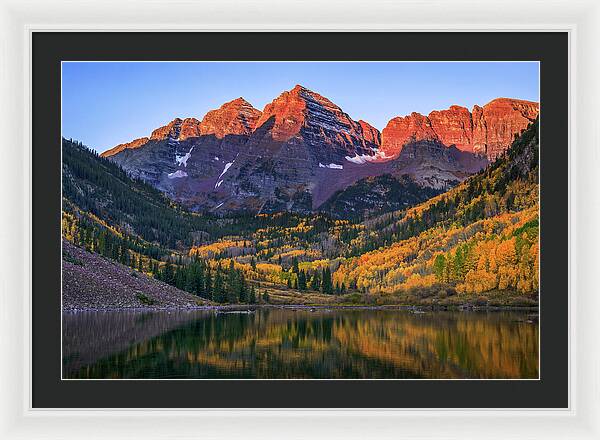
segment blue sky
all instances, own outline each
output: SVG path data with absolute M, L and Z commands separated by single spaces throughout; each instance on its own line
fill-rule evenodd
M 65 62 L 62 66 L 62 132 L 64 137 L 76 139 L 101 152 L 117 144 L 148 135 L 154 129 L 167 123 L 176 117 L 195 117 L 201 120 L 207 111 L 218 107 L 225 102 L 242 96 L 260 110 L 282 92 L 300 84 L 330 99 L 356 120 L 364 119 L 381 130 L 391 118 L 416 111 L 424 114 L 456 104 L 471 109 L 475 104 L 482 105 L 497 97 L 507 97 L 539 101 L 538 62 L 428 62 L 383 62 L 379 63 L 359 62 L 161 62 L 121 63 Z

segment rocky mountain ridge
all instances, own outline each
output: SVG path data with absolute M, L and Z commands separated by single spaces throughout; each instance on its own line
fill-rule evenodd
M 482 107 L 475 105 L 471 113 L 467 108 L 455 105 L 446 110 L 432 111 L 427 117 L 415 112 L 405 117 L 396 117 L 390 120 L 382 132 L 382 142 L 381 151 L 388 157 L 393 158 L 398 157 L 404 145 L 411 141 L 420 140 L 437 140 L 448 146 L 455 145 L 459 150 L 484 155 L 492 162 L 509 147 L 514 138 L 532 122 L 536 119 L 539 113 L 539 104 L 534 102 L 507 98 L 496 98 Z
M 337 105 L 325 97 L 302 86 L 298 85 L 275 98 L 261 112 L 241 97 L 207 113 L 201 122 L 194 118 L 176 119 L 152 132 L 150 136 L 119 145 L 101 154 L 117 163 L 131 175 L 144 180 L 194 210 L 220 212 L 250 211 L 255 213 L 281 211 L 314 212 L 334 194 L 365 178 L 387 174 L 398 177 L 407 176 L 423 187 L 444 191 L 482 168 L 505 151 L 514 138 L 537 114 L 539 107 L 536 103 L 500 98 L 470 112 L 465 107 L 453 106 L 447 110 L 435 111 L 426 116 L 414 113 L 405 117 L 393 118 L 381 132 L 364 120 L 355 121 Z

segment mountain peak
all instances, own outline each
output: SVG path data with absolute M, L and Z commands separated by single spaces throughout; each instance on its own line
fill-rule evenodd
M 175 139 L 179 137 L 179 133 L 182 121 L 182 118 L 175 118 L 169 123 L 154 130 L 151 134 L 150 139 L 153 140 L 160 140 L 168 138 L 173 138 Z
M 247 101 L 243 97 L 239 97 L 222 105 L 220 108 L 209 111 L 204 117 L 200 125 L 200 135 L 213 135 L 218 138 L 222 138 L 227 135 L 248 135 L 253 131 L 261 115 L 260 111 L 256 109 Z
M 247 100 L 242 97 L 237 97 L 239 98 L 234 99 L 223 104 L 220 108 L 220 109 L 228 107 L 241 107 L 248 106 L 252 107 L 252 106 Z
M 196 137 L 200 135 L 199 126 L 200 122 L 195 118 L 188 118 L 182 119 L 177 117 L 166 125 L 158 128 L 153 131 L 150 137 L 151 140 L 163 140 L 167 139 L 182 140 L 192 137 Z
M 309 91 L 309 92 L 311 91 L 307 88 L 299 84 L 296 84 L 291 90 L 290 92 L 294 92 Z
M 330 132 L 337 133 L 341 136 L 347 137 L 350 132 L 360 130 L 358 123 L 354 121 L 337 105 L 325 97 L 297 83 L 291 90 L 282 93 L 270 103 L 265 106 L 257 127 L 269 121 L 273 123 L 269 130 L 274 140 L 284 142 L 297 135 L 302 128 L 317 127 Z
M 303 86 L 298 84 L 294 88 L 290 90 L 289 94 L 297 97 L 303 100 L 310 100 L 315 102 L 319 104 L 330 108 L 339 110 L 341 113 L 342 109 L 330 100 L 322 95 L 307 88 Z

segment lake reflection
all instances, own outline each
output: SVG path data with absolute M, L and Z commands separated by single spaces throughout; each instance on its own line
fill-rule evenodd
M 530 320 L 530 312 L 428 312 L 420 314 L 395 310 L 304 310 L 260 309 L 252 313 L 218 313 L 211 311 L 131 312 L 133 311 L 63 313 L 63 377 L 68 378 L 538 378 L 538 324 Z

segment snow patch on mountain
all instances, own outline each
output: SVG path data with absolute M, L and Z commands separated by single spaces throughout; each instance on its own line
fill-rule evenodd
M 375 159 L 375 157 L 374 156 L 364 155 L 365 154 L 361 155 L 356 154 L 354 157 L 346 156 L 345 157 L 346 160 L 353 163 L 358 164 L 364 164 L 371 161 Z
M 179 167 L 180 166 L 183 164 L 184 167 L 187 167 L 187 162 L 188 160 L 191 156 L 191 151 L 192 153 L 194 147 L 192 146 L 188 152 L 183 156 L 176 155 L 175 160 Z
M 343 165 L 339 165 L 334 163 L 331 163 L 327 165 L 325 165 L 321 163 L 319 163 L 319 167 L 321 168 L 338 169 L 343 169 Z
M 235 162 L 235 161 L 239 155 L 239 152 L 237 156 L 236 154 L 236 157 L 232 162 L 226 163 L 224 168 L 222 172 L 219 176 L 218 179 L 220 179 L 229 169 Z
M 176 171 L 168 174 L 168 178 L 171 179 L 179 178 L 188 177 L 188 175 L 185 171 L 179 170 Z
M 218 178 L 220 179 L 228 170 L 233 164 L 235 162 L 229 162 L 231 163 L 226 163 L 224 169 L 221 174 L 220 174 Z
M 349 161 L 356 164 L 364 164 L 368 162 L 373 162 L 375 161 L 388 159 L 385 152 L 377 151 L 375 155 L 365 155 L 367 154 L 360 155 L 356 154 L 354 157 L 346 156 L 345 155 L 345 159 Z

